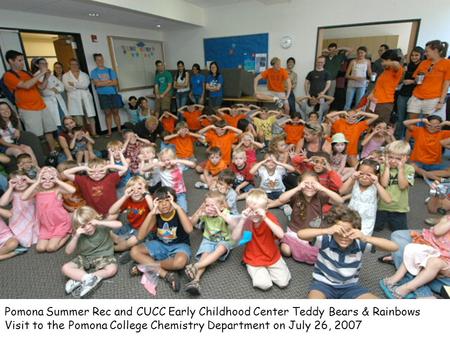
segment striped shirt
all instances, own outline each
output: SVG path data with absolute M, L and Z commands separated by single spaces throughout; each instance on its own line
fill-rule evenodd
M 351 245 L 345 249 L 343 249 L 339 246 L 331 235 L 317 236 L 318 243 L 320 243 L 320 248 L 317 261 L 314 267 L 313 274 L 314 279 L 323 283 L 337 287 L 342 286 L 347 286 L 358 283 L 360 270 L 362 265 L 362 259 L 363 253 L 367 244 L 357 239 L 353 241 Z

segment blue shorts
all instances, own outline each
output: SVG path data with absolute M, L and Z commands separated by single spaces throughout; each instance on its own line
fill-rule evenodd
M 272 200 L 275 200 L 279 198 L 283 193 L 283 191 L 274 191 L 267 193 L 267 197 Z
M 133 236 L 137 237 L 138 235 L 139 230 L 137 229 L 132 228 L 130 223 L 127 222 L 122 225 L 123 226 L 119 228 L 114 231 L 115 234 L 125 239 L 128 239 Z M 154 232 L 149 232 L 149 233 L 145 239 L 145 240 L 149 241 L 157 239 L 156 238 L 156 233 Z
M 360 286 L 359 284 L 352 284 L 347 286 L 335 287 L 331 285 L 318 281 L 314 280 L 310 288 L 310 291 L 314 290 L 322 292 L 326 297 L 328 299 L 354 299 L 359 297 L 364 294 L 369 293 L 368 289 Z
M 414 162 L 415 165 L 420 168 L 426 171 L 444 170 L 448 168 L 448 165 L 444 164 L 426 164 L 419 162 Z
M 184 243 L 166 244 L 159 240 L 151 240 L 144 243 L 149 253 L 155 260 L 160 261 L 165 260 L 174 256 L 178 253 L 183 253 L 188 256 L 188 261 L 192 253 L 191 249 L 189 245 Z
M 234 247 L 233 242 L 229 241 L 212 241 L 206 238 L 203 238 L 195 257 L 198 260 L 200 260 L 202 254 L 205 253 L 211 253 L 215 251 L 219 245 L 223 245 L 227 250 L 227 252 L 218 259 L 221 261 L 225 261 L 229 254 L 232 248 Z

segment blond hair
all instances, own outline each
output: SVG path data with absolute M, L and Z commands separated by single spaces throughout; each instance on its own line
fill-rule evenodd
M 217 206 L 221 207 L 228 208 L 228 205 L 226 200 L 226 196 L 218 191 L 209 191 L 209 192 L 205 194 L 205 200 L 209 198 L 217 201 L 219 205 Z
M 408 155 L 410 154 L 411 148 L 408 142 L 403 141 L 401 140 L 397 140 L 399 141 L 394 141 L 386 146 L 386 152 L 397 155 L 402 155 L 400 156 Z
M 72 223 L 73 227 L 75 230 L 91 221 L 95 219 L 99 220 L 101 219 L 101 215 L 96 211 L 92 208 L 88 206 L 83 206 L 75 210 L 72 216 Z
M 171 148 L 163 148 L 158 155 L 159 159 L 161 159 L 163 155 L 169 155 L 172 159 L 176 159 L 176 155 L 173 149 Z
M 245 150 L 239 147 L 239 148 L 234 149 L 233 151 L 232 158 L 234 159 L 239 155 L 243 155 L 246 159 L 247 157 Z
M 134 176 L 130 178 L 126 184 L 126 188 L 128 188 L 136 184 L 144 184 L 142 185 L 147 186 L 147 182 L 143 177 L 139 176 Z
M 106 146 L 107 150 L 108 149 L 116 147 L 122 148 L 123 146 L 123 142 L 119 140 L 113 140 L 109 142 L 108 142 Z
M 89 168 L 93 168 L 99 166 L 105 166 L 107 163 L 107 161 L 103 159 L 99 158 L 94 158 L 88 162 L 88 166 Z
M 268 202 L 269 201 L 266 193 L 263 189 L 255 188 L 257 189 L 252 189 L 248 194 L 246 198 L 246 204 L 258 204 L 262 206 L 260 207 L 267 208 Z
M 149 148 L 153 150 L 156 155 L 156 147 L 152 144 L 142 144 L 141 148 L 140 149 L 140 150 Z

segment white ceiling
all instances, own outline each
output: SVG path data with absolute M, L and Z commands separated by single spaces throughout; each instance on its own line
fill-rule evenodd
M 125 26 L 157 30 L 156 24 L 160 24 L 162 30 L 171 30 L 187 28 L 191 28 L 195 26 L 186 23 L 168 19 L 149 14 L 132 11 L 127 9 L 100 4 L 85 0 L 0 0 L 0 9 L 4 9 L 11 10 L 59 16 L 96 22 L 118 24 Z M 88 14 L 92 12 L 100 13 L 100 17 L 90 17 Z M 166 2 L 171 0 L 162 0 Z
M 253 2 L 257 1 L 263 4 L 268 5 L 287 3 L 291 2 L 291 0 L 183 0 L 185 1 L 195 5 L 203 8 L 207 8 L 221 6 L 225 6 L 246 2 Z

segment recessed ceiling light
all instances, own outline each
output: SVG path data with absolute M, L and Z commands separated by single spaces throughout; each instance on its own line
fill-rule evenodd
M 96 12 L 91 12 L 87 14 L 91 17 L 99 17 L 100 14 Z
M 159 24 L 156 25 L 157 28 L 161 28 L 161 25 Z

